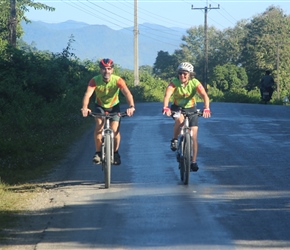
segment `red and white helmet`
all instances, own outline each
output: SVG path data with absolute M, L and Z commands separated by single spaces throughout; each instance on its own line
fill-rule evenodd
M 114 63 L 112 59 L 106 58 L 107 59 L 102 59 L 99 64 L 100 68 L 104 68 L 109 67 L 113 68 L 114 67 Z

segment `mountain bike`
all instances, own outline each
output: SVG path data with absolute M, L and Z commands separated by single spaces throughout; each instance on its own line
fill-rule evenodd
M 110 122 L 112 118 L 116 115 L 123 117 L 127 116 L 127 112 L 115 113 L 107 113 L 109 112 L 101 113 L 95 113 L 91 112 L 89 115 L 93 117 L 97 117 L 101 118 L 105 120 L 104 127 L 102 131 L 102 135 L 101 154 L 102 169 L 104 172 L 105 184 L 105 188 L 110 188 L 111 180 L 111 165 L 113 164 L 114 160 L 114 132 L 110 126 Z
M 186 185 L 188 185 L 191 168 L 191 162 L 193 149 L 192 140 L 192 131 L 189 125 L 189 117 L 193 115 L 203 116 L 203 111 L 198 110 L 194 112 L 188 112 L 183 109 L 182 109 L 178 111 L 172 111 L 173 115 L 173 117 L 178 117 L 181 113 L 184 117 L 184 121 L 181 126 L 180 128 L 181 130 L 180 134 L 178 138 L 178 147 L 176 152 L 176 156 L 177 160 L 179 163 L 180 177 L 182 182 Z

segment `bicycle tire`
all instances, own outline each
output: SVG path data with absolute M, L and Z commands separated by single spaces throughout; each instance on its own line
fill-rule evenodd
M 183 149 L 183 138 L 180 138 L 178 149 L 179 153 L 178 151 L 179 157 L 179 164 L 180 178 L 183 183 L 184 179 L 184 164 Z
M 191 165 L 190 167 L 191 161 L 191 137 L 189 133 L 186 133 L 184 136 L 184 153 L 183 161 L 184 169 L 184 183 L 186 186 L 189 182 L 190 172 Z
M 181 159 L 179 165 L 180 174 L 180 178 L 183 183 L 184 180 L 184 172 L 185 174 L 184 168 L 183 159 Z
M 104 158 L 105 162 L 104 166 L 105 184 L 105 188 L 110 188 L 111 180 L 111 153 L 112 155 L 111 148 L 111 137 L 110 133 L 105 133 L 104 138 L 104 144 L 105 156 Z

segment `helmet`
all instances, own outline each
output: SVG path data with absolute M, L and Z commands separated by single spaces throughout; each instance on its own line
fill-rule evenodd
M 102 59 L 99 64 L 100 68 L 112 67 L 113 69 L 114 65 L 114 64 L 112 59 L 105 58 L 107 59 Z
M 191 73 L 193 73 L 194 68 L 193 65 L 188 62 L 183 62 L 180 64 L 179 65 L 177 69 L 179 71 L 187 71 Z

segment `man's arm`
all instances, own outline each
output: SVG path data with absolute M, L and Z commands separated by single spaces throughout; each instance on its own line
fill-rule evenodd
M 124 86 L 121 90 L 122 94 L 124 95 L 129 106 L 129 108 L 127 110 L 127 114 L 128 116 L 132 116 L 135 110 L 133 95 L 131 93 L 128 87 L 126 86 Z
M 123 95 L 124 95 L 129 106 L 130 108 L 131 106 L 134 107 L 134 100 L 132 95 L 128 87 L 126 86 L 122 88 L 121 91 Z
M 85 117 L 89 114 L 87 113 L 92 111 L 89 109 L 88 108 L 89 103 L 90 99 L 90 98 L 92 95 L 95 89 L 95 87 L 88 86 L 83 98 L 83 103 L 82 108 L 81 110 L 84 117 Z

